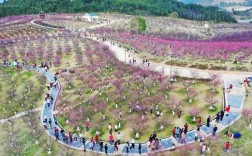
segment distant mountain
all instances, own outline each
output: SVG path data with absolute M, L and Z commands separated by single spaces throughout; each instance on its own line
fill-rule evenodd
M 227 5 L 232 6 L 242 5 L 245 6 L 252 5 L 252 0 L 178 0 L 186 4 L 190 4 L 190 3 L 194 4 L 198 4 L 206 6 L 223 6 Z

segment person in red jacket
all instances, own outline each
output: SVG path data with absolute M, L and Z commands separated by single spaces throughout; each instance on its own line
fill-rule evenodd
M 88 132 L 90 127 L 90 122 L 88 120 L 86 123 L 86 132 Z
M 230 146 L 230 142 L 226 142 L 225 145 L 225 149 L 223 150 L 227 153 L 230 149 L 231 145 Z
M 95 137 L 95 142 L 99 144 L 99 137 L 97 133 Z
M 226 116 L 228 116 L 231 108 L 230 109 L 230 105 L 229 104 L 226 108 Z
M 229 89 L 231 90 L 233 87 L 232 83 L 231 85 L 230 83 Z
M 112 133 L 109 137 L 109 141 L 112 146 L 113 144 L 114 140 L 113 137 Z
M 176 128 L 175 126 L 173 130 L 172 131 L 174 139 L 175 138 L 176 138 L 175 134 L 176 130 Z M 151 142 L 151 141 L 150 140 L 150 142 Z
M 71 132 L 69 132 L 69 137 L 71 144 L 73 141 L 73 136 Z

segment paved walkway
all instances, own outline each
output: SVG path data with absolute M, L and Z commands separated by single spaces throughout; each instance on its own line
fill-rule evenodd
M 234 89 L 230 93 L 226 93 L 225 96 L 226 102 L 231 105 L 231 111 L 228 116 L 224 116 L 223 120 L 218 123 L 214 121 L 211 122 L 210 127 L 203 125 L 201 128 L 201 133 L 206 137 L 212 134 L 213 125 L 217 125 L 219 132 L 232 124 L 241 117 L 240 111 L 242 108 L 245 97 L 245 88 L 240 85 L 240 80 L 249 73 L 237 72 L 239 73 L 225 72 L 222 73 L 218 72 L 223 80 L 226 87 L 231 83 L 234 85 Z M 208 78 L 208 71 L 199 70 L 195 69 L 191 69 L 178 67 L 174 67 L 162 64 L 157 64 L 150 61 L 150 67 L 143 66 L 141 62 L 141 58 L 136 57 L 131 53 L 120 47 L 116 45 L 112 45 L 111 42 L 102 42 L 99 38 L 97 42 L 107 45 L 114 54 L 118 60 L 129 64 L 129 60 L 134 57 L 137 61 L 137 63 L 133 65 L 145 68 L 150 68 L 151 70 L 160 71 L 163 69 L 165 75 L 170 75 L 171 71 L 177 70 L 180 74 L 180 76 L 191 77 L 191 70 L 199 72 L 200 78 Z M 53 106 L 49 107 L 45 105 L 42 110 L 41 117 L 41 123 L 44 119 L 44 115 L 52 119 L 52 127 L 56 126 L 54 123 L 53 112 L 55 105 L 56 100 L 60 89 L 60 85 L 56 88 L 52 88 L 50 91 L 50 95 L 54 97 Z M 161 139 L 160 146 L 160 150 L 168 150 L 174 148 L 173 143 L 177 146 L 184 146 L 180 142 L 171 136 L 166 137 L 168 138 Z M 121 144 L 118 152 L 114 152 L 114 149 L 112 145 L 109 145 L 108 153 L 111 155 L 126 154 L 126 144 Z M 60 139 L 58 142 L 74 149 L 83 150 L 84 146 L 79 141 L 67 144 L 63 143 L 63 139 L 60 135 Z M 193 143 L 196 131 L 195 128 L 187 133 L 186 138 L 186 143 Z M 48 80 L 49 81 L 54 81 L 53 76 L 50 72 L 46 72 L 42 69 L 37 69 L 40 73 L 44 73 Z M 145 156 L 148 152 L 148 147 L 147 143 L 142 144 L 142 149 L 141 153 Z M 47 134 L 55 139 L 54 132 L 53 128 L 48 130 L 46 130 Z M 135 149 L 128 151 L 132 155 L 138 153 L 138 145 L 137 143 Z M 98 145 L 95 145 L 94 152 L 100 153 Z M 88 151 L 89 151 L 90 142 L 88 140 L 85 145 Z M 89 39 L 96 40 L 96 37 L 89 37 Z
M 175 66 L 167 65 L 163 63 L 159 63 L 151 62 L 150 60 L 150 66 L 148 67 L 146 63 L 143 66 L 142 59 L 143 58 L 140 58 L 134 53 L 129 50 L 128 52 L 125 48 L 121 47 L 117 44 L 116 43 L 112 44 L 112 41 L 102 41 L 102 38 L 100 38 L 91 34 L 92 35 L 82 36 L 82 37 L 90 39 L 96 41 L 109 47 L 109 49 L 113 52 L 115 56 L 118 60 L 127 64 L 130 64 L 130 60 L 132 61 L 133 57 L 136 61 L 135 66 L 138 66 L 144 68 L 151 68 L 151 70 L 152 70 L 160 72 L 164 71 L 165 76 L 166 75 L 170 75 L 174 73 L 175 71 L 179 73 L 177 74 L 182 77 L 192 77 L 192 71 L 198 73 L 198 78 L 205 78 L 205 79 L 209 78 L 209 73 L 211 73 L 218 74 L 221 78 L 223 80 L 242 79 L 246 76 L 252 75 L 251 74 L 251 72 L 230 71 L 216 71 L 206 70 L 196 69 L 184 67 L 179 67 Z
M 8 120 L 13 120 L 17 118 L 19 118 L 26 115 L 30 112 L 36 112 L 41 111 L 42 107 L 41 107 L 34 109 L 22 112 L 19 113 L 11 117 L 5 119 L 1 119 L 0 122 L 0 123 L 4 123 L 10 121 Z

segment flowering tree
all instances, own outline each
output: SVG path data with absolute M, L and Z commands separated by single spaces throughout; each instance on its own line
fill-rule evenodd
M 220 78 L 220 75 L 210 72 L 207 74 L 209 75 L 209 79 L 212 81 L 213 81 Z
M 165 98 L 168 98 L 168 94 L 173 90 L 176 88 L 172 85 L 173 84 L 166 82 L 164 82 L 159 85 L 160 86 L 160 90 L 165 96 Z
M 148 95 L 151 95 L 153 87 L 153 81 L 150 79 L 146 79 L 144 82 L 144 86 L 147 90 L 148 91 Z M 154 83 L 155 83 L 155 82 L 154 81 Z
M 121 88 L 123 84 L 125 81 L 122 79 L 117 79 L 112 82 L 116 89 L 117 93 L 121 93 L 122 92 Z
M 186 91 L 188 91 L 191 85 L 191 82 L 186 80 L 184 80 L 183 79 L 182 84 L 184 87 Z
M 94 111 L 95 112 L 102 112 L 100 113 L 104 114 L 104 111 L 107 109 L 105 109 L 107 106 L 108 105 L 104 102 L 99 102 L 93 105 Z
M 83 53 L 79 52 L 78 54 L 77 52 L 75 58 L 77 63 L 80 64 L 82 64 L 83 58 Z
M 220 79 L 216 78 L 213 79 L 209 81 L 209 86 L 211 87 L 212 91 L 212 92 L 216 93 L 217 88 L 219 87 L 221 83 Z
M 79 86 L 79 88 L 78 88 L 73 92 L 78 95 L 80 96 L 78 97 L 82 100 L 83 100 L 83 96 L 82 96 L 84 92 L 85 86 Z
M 195 148 L 190 144 L 185 144 L 187 145 L 180 146 L 178 147 L 179 155 L 180 156 L 185 156 L 189 155 L 190 151 L 191 151 Z
M 186 93 L 189 104 L 190 103 L 194 102 L 193 101 L 193 99 L 197 99 L 196 98 L 199 93 L 196 91 L 190 88 Z
M 213 93 L 207 93 L 205 97 L 205 101 L 210 105 L 209 109 L 214 109 L 214 105 L 220 101 L 217 99 L 216 100 L 216 95 Z
M 76 126 L 74 127 L 80 126 L 83 120 L 83 114 L 81 113 L 83 113 L 81 109 L 78 111 L 72 111 L 69 116 L 69 122 L 70 124 Z
M 73 77 L 69 74 L 62 74 L 62 75 L 64 79 L 67 83 L 69 90 L 71 87 L 71 82 Z
M 175 110 L 178 109 L 182 106 L 182 100 L 176 97 L 173 96 L 171 97 L 167 100 L 166 99 L 165 104 L 169 111 L 170 110 L 171 110 L 174 116 L 175 114 Z
M 246 122 L 249 126 L 249 128 L 252 128 L 252 110 L 250 109 L 243 109 L 241 113 L 242 113 L 243 117 L 244 117 Z
M 137 117 L 131 117 L 130 121 L 131 121 L 130 125 L 133 130 L 135 134 L 137 133 L 141 134 L 143 132 L 149 127 L 148 123 L 148 119 L 146 116 L 144 119 L 140 116 L 135 116 Z
M 140 85 L 141 84 L 143 83 L 143 78 L 138 75 L 133 74 L 135 75 L 131 76 L 133 77 L 131 78 L 135 85 L 138 90 Z
M 195 120 L 195 118 L 201 113 L 201 109 L 198 107 L 193 107 L 189 112 L 191 116 L 193 119 L 194 122 Z
M 163 115 L 163 116 L 158 117 L 157 125 L 161 130 L 168 126 L 171 122 L 172 124 L 172 119 Z

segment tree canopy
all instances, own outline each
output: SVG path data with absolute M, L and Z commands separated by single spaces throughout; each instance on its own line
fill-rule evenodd
M 9 0 L 0 5 L 0 17 L 9 15 L 28 14 L 36 14 L 42 10 L 46 13 L 67 13 L 90 12 L 111 12 L 128 14 L 135 15 L 142 15 L 140 16 L 148 15 L 165 16 L 169 15 L 174 12 L 177 12 L 179 18 L 182 18 L 194 20 L 199 20 L 219 22 L 237 22 L 228 12 L 221 10 L 217 7 L 204 7 L 200 5 L 192 4 L 185 4 L 176 0 L 120 0 L 45 0 L 41 1 L 33 0 Z

